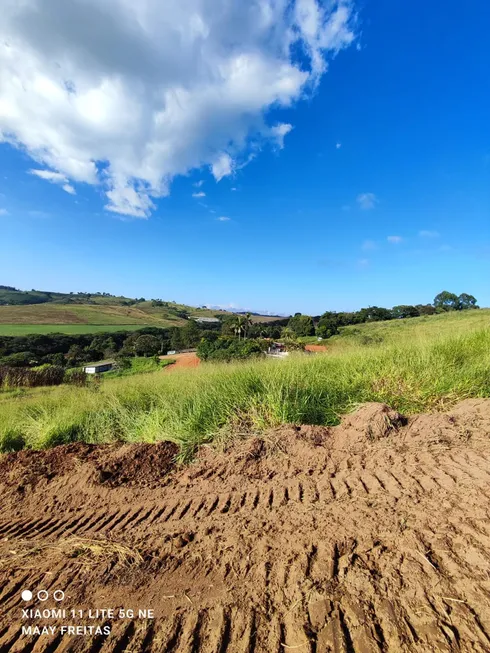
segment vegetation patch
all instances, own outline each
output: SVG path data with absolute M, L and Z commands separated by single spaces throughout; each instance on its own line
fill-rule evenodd
M 78 388 L 60 386 L 45 392 L 5 398 L 0 404 L 0 447 L 6 452 L 21 442 L 27 447 L 42 448 L 65 442 L 81 441 L 96 443 L 116 441 L 139 442 L 171 441 L 180 446 L 180 458 L 190 458 L 198 446 L 223 434 L 230 439 L 237 431 L 254 433 L 286 423 L 332 425 L 355 405 L 368 401 L 382 402 L 407 415 L 430 410 L 444 410 L 465 397 L 490 397 L 490 332 L 488 311 L 469 312 L 359 326 L 369 334 L 383 330 L 382 342 L 361 343 L 356 333 L 353 337 L 341 335 L 331 339 L 327 353 L 311 354 L 293 353 L 285 360 L 254 360 L 230 363 L 208 362 L 193 370 L 176 370 L 170 375 L 158 372 L 113 379 L 96 387 Z

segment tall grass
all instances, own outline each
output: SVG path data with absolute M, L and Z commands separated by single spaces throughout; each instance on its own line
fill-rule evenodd
M 490 396 L 490 328 L 473 330 L 463 335 L 424 336 L 368 346 L 354 345 L 322 354 L 295 354 L 284 360 L 268 360 L 231 364 L 205 364 L 193 370 L 175 370 L 171 375 L 161 371 L 140 376 L 113 379 L 98 386 L 78 389 L 62 386 L 45 393 L 6 398 L 0 401 L 0 449 L 6 451 L 22 447 L 43 448 L 65 442 L 80 440 L 95 443 L 116 440 L 153 442 L 161 439 L 179 443 L 184 458 L 192 455 L 198 445 L 239 432 L 258 431 L 285 423 L 336 424 L 341 414 L 363 401 L 382 401 L 407 414 L 446 408 L 462 398 Z

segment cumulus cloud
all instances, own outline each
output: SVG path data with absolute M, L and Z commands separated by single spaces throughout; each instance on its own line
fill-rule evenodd
M 76 194 L 76 190 L 69 182 L 68 178 L 64 174 L 54 171 L 46 170 L 32 169 L 28 172 L 52 183 L 60 185 L 64 191 L 72 195 Z
M 399 236 L 395 235 L 391 236 L 389 236 L 387 237 L 387 241 L 393 244 L 398 244 L 402 242 L 403 238 Z
M 192 196 L 194 198 L 202 198 L 206 197 L 206 193 L 202 192 L 196 192 L 198 193 L 193 193 Z
M 137 0 L 3 0 L 0 30 L 0 139 L 24 149 L 36 162 L 64 179 L 44 178 L 72 192 L 72 182 L 102 185 L 107 197 L 107 210 L 144 218 L 155 208 L 154 199 L 168 195 L 173 178 L 208 165 L 217 182 L 247 162 L 252 144 L 267 141 L 281 147 L 290 125 L 268 125 L 268 112 L 273 108 L 287 108 L 313 91 L 327 69 L 328 58 L 353 43 L 355 15 L 351 0 L 255 0 L 251 2 L 230 2 L 226 0 Z
M 376 205 L 378 203 L 378 199 L 374 193 L 362 193 L 357 196 L 357 201 L 361 209 L 366 210 L 373 209 Z
M 419 236 L 423 238 L 437 238 L 441 235 L 436 231 L 426 230 L 422 230 L 419 232 Z

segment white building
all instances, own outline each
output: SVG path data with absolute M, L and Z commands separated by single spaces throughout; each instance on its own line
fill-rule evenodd
M 84 367 L 84 371 L 88 374 L 97 374 L 105 372 L 113 369 L 115 365 L 115 361 L 109 360 L 104 361 L 100 361 L 96 363 L 92 363 Z

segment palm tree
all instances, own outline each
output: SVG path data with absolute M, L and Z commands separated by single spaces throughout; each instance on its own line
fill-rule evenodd
M 243 315 L 237 315 L 234 319 L 234 321 L 233 330 L 240 340 L 241 334 L 244 330 L 245 319 Z
M 240 339 L 242 332 L 245 339 L 247 330 L 252 324 L 251 315 L 249 312 L 244 315 L 240 314 L 235 316 L 233 324 L 233 331 L 237 334 L 239 339 Z
M 244 329 L 244 336 L 246 339 L 246 335 L 249 328 L 253 323 L 251 317 L 251 315 L 248 311 L 244 317 L 243 323 Z

